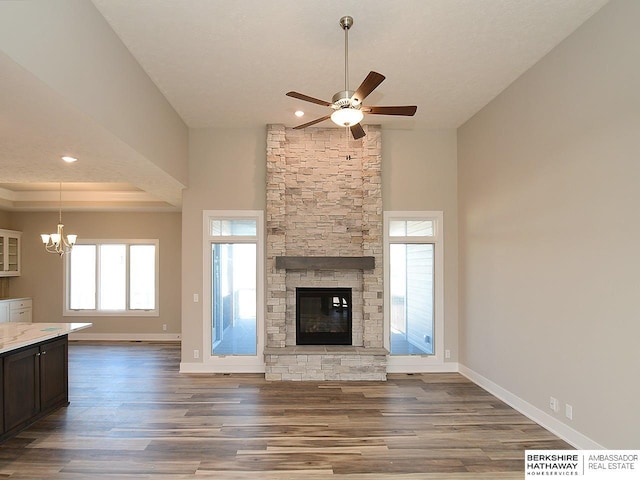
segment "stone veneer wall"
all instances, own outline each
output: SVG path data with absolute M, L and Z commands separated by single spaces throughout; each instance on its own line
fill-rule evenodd
M 381 134 L 379 126 L 365 126 L 366 136 L 361 140 L 346 139 L 344 130 L 335 128 L 294 130 L 280 125 L 269 125 L 267 135 L 267 298 L 265 362 L 267 379 L 279 380 L 296 379 L 355 379 L 386 380 L 386 357 L 383 346 L 382 209 L 381 184 Z M 295 287 L 351 287 L 353 295 L 353 342 L 354 347 L 332 347 L 334 354 L 320 353 L 322 349 L 311 347 L 295 347 Z M 275 256 L 374 256 L 375 268 L 371 270 L 286 270 L 275 268 Z

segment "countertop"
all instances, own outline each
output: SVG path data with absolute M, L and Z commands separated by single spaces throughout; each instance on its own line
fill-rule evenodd
M 91 327 L 93 323 L 12 323 L 0 323 L 0 354 L 47 340 L 61 336 L 80 330 Z
M 3 297 L 5 298 L 0 298 L 0 302 L 9 302 L 13 301 L 30 300 L 33 298 L 31 297 Z

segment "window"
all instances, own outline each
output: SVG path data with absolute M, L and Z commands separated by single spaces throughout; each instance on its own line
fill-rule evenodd
M 434 286 L 434 248 L 433 244 L 394 244 L 390 244 L 390 282 L 389 286 L 391 297 L 390 313 L 391 331 L 391 354 L 433 354 Z
M 248 244 L 242 243 L 213 243 L 212 248 L 212 355 L 256 355 L 256 272 L 257 260 L 255 243 Z
M 159 280 L 158 257 L 158 240 L 85 240 L 75 245 L 70 255 L 66 256 L 65 309 L 64 315 L 82 315 L 87 316 L 107 315 L 130 316 L 158 316 L 158 290 Z
M 204 361 L 217 371 L 252 372 L 264 371 L 263 349 L 264 345 L 264 282 L 263 211 L 234 210 L 230 211 L 203 211 L 203 255 L 206 260 L 203 264 L 203 303 L 204 325 L 203 339 Z
M 386 309 L 385 322 L 386 332 L 385 345 L 390 350 L 391 358 L 401 356 L 426 356 L 441 360 L 443 340 L 442 289 L 442 212 L 385 212 L 385 254 L 386 262 L 385 281 Z
M 212 288 L 212 345 L 211 350 L 213 355 L 257 355 L 256 297 L 257 293 L 257 234 L 257 219 L 221 219 L 211 218 L 210 225 L 212 272 L 211 282 Z

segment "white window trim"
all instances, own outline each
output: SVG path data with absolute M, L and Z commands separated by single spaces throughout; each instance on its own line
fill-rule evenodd
M 69 308 L 68 286 L 70 278 L 69 265 L 69 256 L 65 259 L 63 268 L 64 272 L 63 293 L 63 316 L 94 317 L 159 317 L 159 279 L 160 275 L 159 250 L 159 239 L 81 239 L 75 245 L 125 244 L 128 245 L 155 245 L 155 262 L 156 266 L 155 285 L 155 309 L 149 310 L 129 310 L 128 308 L 124 310 L 95 310 L 91 309 L 73 310 Z M 127 287 L 127 306 L 129 299 L 129 292 Z M 129 265 L 127 260 L 127 276 L 129 273 Z
M 384 223 L 384 318 L 384 347 L 390 351 L 390 273 L 390 243 L 429 243 L 434 244 L 434 311 L 434 355 L 388 355 L 387 373 L 406 373 L 434 371 L 434 367 L 444 365 L 444 255 L 443 228 L 443 211 L 384 211 L 383 215 Z M 389 225 L 392 220 L 430 220 L 434 222 L 434 236 L 414 236 L 390 237 L 389 232 Z
M 200 372 L 227 373 L 265 373 L 264 356 L 265 285 L 264 212 L 259 210 L 204 210 L 203 215 L 203 281 L 202 308 L 203 342 L 201 348 L 203 363 Z M 256 355 L 237 355 L 217 356 L 211 354 L 212 335 L 211 312 L 211 263 L 211 243 L 256 243 L 257 262 L 256 281 L 256 328 L 257 342 Z M 223 236 L 210 234 L 209 226 L 212 219 L 230 220 L 237 219 L 256 219 L 256 236 Z

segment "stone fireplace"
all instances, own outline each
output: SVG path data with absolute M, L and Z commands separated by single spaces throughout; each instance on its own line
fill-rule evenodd
M 267 239 L 267 296 L 265 364 L 267 380 L 386 380 L 386 364 L 387 352 L 383 347 L 382 203 L 381 192 L 381 134 L 379 126 L 365 126 L 366 136 L 361 140 L 352 140 L 345 130 L 337 128 L 293 130 L 280 125 L 269 125 L 267 135 L 267 206 L 266 217 Z M 298 345 L 296 323 L 297 289 L 344 289 L 350 291 L 351 338 L 347 345 Z

